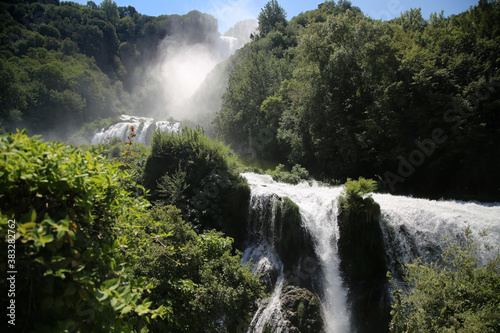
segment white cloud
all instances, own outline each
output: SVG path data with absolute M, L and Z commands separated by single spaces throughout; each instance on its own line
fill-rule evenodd
M 260 2 L 259 1 L 243 0 L 212 0 L 204 3 L 203 11 L 216 17 L 219 23 L 219 30 L 222 34 L 238 22 L 247 19 L 256 19 L 261 9 Z

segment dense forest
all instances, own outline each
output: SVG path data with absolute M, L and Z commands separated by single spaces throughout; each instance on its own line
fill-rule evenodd
M 230 76 L 222 107 L 215 120 L 221 137 L 249 161 L 264 166 L 280 163 L 305 166 L 316 178 L 343 180 L 361 175 L 380 179 L 388 191 L 438 197 L 499 197 L 500 180 L 497 168 L 499 161 L 499 94 L 500 4 L 496 1 L 481 1 L 467 12 L 449 17 L 436 13 L 426 20 L 419 9 L 414 9 L 389 22 L 372 20 L 347 1 L 326 1 L 319 9 L 307 12 L 287 21 L 284 10 L 275 2 L 269 3 L 259 18 L 259 34 L 238 53 L 238 60 Z
M 275 1 L 266 5 L 259 17 L 259 28 L 249 43 L 224 65 L 217 68 L 223 78 L 215 83 L 207 82 L 201 87 L 213 97 L 195 98 L 204 114 L 203 124 L 212 136 L 218 135 L 248 162 L 267 169 L 281 163 L 290 167 L 298 163 L 307 168 L 316 179 L 339 181 L 360 175 L 379 179 L 383 188 L 394 193 L 409 193 L 420 196 L 490 199 L 498 198 L 500 181 L 496 168 L 500 154 L 495 139 L 499 137 L 498 94 L 499 5 L 497 1 L 481 1 L 467 12 L 449 17 L 437 13 L 426 19 L 415 8 L 388 22 L 372 20 L 347 1 L 327 1 L 316 9 L 287 20 L 285 10 Z M 69 2 L 12 1 L 2 4 L 0 68 L 3 78 L 0 89 L 0 118 L 2 128 L 9 132 L 21 127 L 49 138 L 67 139 L 85 123 L 126 113 L 144 112 L 154 115 L 156 97 L 164 94 L 149 73 L 162 41 L 167 37 L 191 43 L 214 41 L 218 36 L 216 18 L 194 11 L 183 16 L 171 15 L 152 17 L 139 14 L 133 7 L 117 7 L 113 1 L 104 1 L 98 6 L 90 0 L 86 7 Z M 215 129 L 210 123 L 216 112 Z M 223 93 L 222 108 L 218 100 Z
M 148 110 L 153 113 L 155 96 L 163 94 L 161 88 L 150 75 L 150 67 L 156 57 L 162 41 L 167 37 L 185 43 L 214 42 L 219 35 L 216 20 L 212 16 L 193 11 L 185 15 L 166 15 L 154 17 L 139 14 L 134 7 L 117 7 L 116 3 L 107 0 L 98 5 L 91 1 L 85 6 L 70 2 L 57 1 L 9 1 L 0 3 L 0 40 L 0 71 L 2 79 L 0 90 L 0 117 L 3 130 L 12 131 L 18 128 L 28 128 L 30 133 L 43 134 L 46 138 L 67 139 L 85 123 L 126 113 L 133 113 L 137 110 Z
M 0 268 L 4 272 L 16 270 L 15 298 L 5 293 L 0 297 L 4 305 L 15 300 L 16 329 L 27 332 L 246 332 L 258 304 L 267 294 L 261 278 L 241 261 L 251 190 L 241 171 L 268 172 L 276 180 L 295 184 L 310 177 L 332 184 L 345 183 L 341 205 L 346 212 L 354 207 L 361 216 L 369 193 L 375 190 L 424 196 L 500 200 L 499 148 L 500 108 L 500 2 L 483 0 L 463 14 L 446 17 L 437 13 L 426 20 L 416 8 L 390 21 L 373 20 L 348 1 L 326 1 L 317 8 L 288 20 L 284 9 L 274 0 L 265 5 L 258 18 L 258 29 L 235 55 L 215 68 L 192 99 L 204 104 L 206 126 L 213 120 L 210 136 L 200 127 L 184 128 L 178 133 L 155 132 L 150 146 L 135 143 L 135 129 L 130 126 L 126 143 L 115 138 L 104 144 L 69 146 L 49 139 L 68 139 L 80 130 L 78 135 L 92 135 L 92 130 L 115 121 L 119 114 L 136 114 L 156 108 L 153 97 L 163 93 L 150 74 L 165 39 L 181 43 L 213 43 L 220 36 L 215 17 L 195 11 L 182 15 L 147 16 L 109 0 L 81 5 L 72 2 L 17 0 L 0 2 L 0 232 L 2 257 Z M 459 329 L 494 332 L 498 327 L 499 255 L 485 265 L 478 265 L 480 249 L 466 230 L 465 248 L 452 243 L 443 254 L 443 262 L 454 269 L 445 269 L 437 263 L 415 263 L 405 268 L 406 277 L 415 292 L 405 293 L 394 283 L 391 331 Z M 13 290 L 11 280 L 1 280 L 2 290 Z M 211 100 L 203 96 L 203 90 L 210 91 Z M 449 297 L 443 300 L 441 293 L 442 286 Z M 352 235 L 360 235 L 352 223 Z

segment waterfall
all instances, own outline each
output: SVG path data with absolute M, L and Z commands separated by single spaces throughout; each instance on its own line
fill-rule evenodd
M 131 133 L 130 128 L 133 125 L 136 136 L 133 140 L 135 142 L 142 143 L 148 145 L 150 144 L 154 131 L 158 130 L 169 133 L 175 132 L 179 131 L 181 124 L 177 122 L 173 123 L 166 121 L 155 121 L 151 118 L 123 115 L 119 117 L 122 121 L 121 122 L 114 124 L 106 128 L 103 128 L 95 132 L 91 142 L 93 145 L 106 142 L 115 137 L 124 142 L 127 140 L 127 136 Z
M 322 303 L 323 318 L 328 332 L 349 332 L 349 320 L 346 303 L 346 292 L 343 288 L 339 270 L 339 262 L 336 251 L 336 242 L 338 238 L 336 199 L 341 192 L 340 188 L 321 187 L 315 183 L 311 186 L 305 182 L 294 186 L 273 181 L 269 175 L 243 174 L 251 186 L 252 196 L 251 211 L 259 208 L 261 216 L 265 217 L 266 206 L 274 207 L 264 203 L 275 195 L 279 197 L 288 197 L 299 206 L 302 219 L 302 226 L 312 235 L 314 246 L 318 255 L 321 277 L 317 277 L 321 282 L 323 288 Z M 266 320 L 259 320 L 259 316 L 268 317 L 265 319 L 280 317 L 272 314 L 279 312 L 277 305 L 283 286 L 283 275 L 294 275 L 282 272 L 282 264 L 274 246 L 270 244 L 269 237 L 265 237 L 263 243 L 252 242 L 244 253 L 243 260 L 253 259 L 255 272 L 267 274 L 271 268 L 279 272 L 276 285 L 273 290 L 270 303 L 260 305 L 268 308 L 259 309 L 257 316 L 251 326 L 251 331 L 261 333 Z M 280 323 L 272 322 L 274 332 L 284 332 Z M 253 228 L 250 233 L 258 231 L 260 228 Z M 303 274 L 292 278 L 304 278 Z M 257 236 L 255 240 L 263 238 Z
M 374 194 L 373 199 L 381 205 L 382 213 L 380 224 L 384 240 L 384 246 L 390 260 L 390 269 L 396 272 L 403 263 L 410 262 L 414 259 L 420 257 L 427 262 L 439 260 L 442 247 L 446 244 L 447 238 L 453 241 L 459 241 L 463 236 L 463 232 L 466 227 L 470 227 L 474 238 L 480 242 L 478 234 L 486 229 L 488 233 L 486 240 L 490 245 L 498 246 L 500 242 L 500 203 L 488 203 L 418 199 L 404 196 L 394 196 L 387 194 Z
M 243 46 L 244 42 L 243 44 L 238 38 L 229 36 L 220 36 L 217 42 L 217 58 L 218 62 L 226 60 L 228 58 L 235 53 L 236 50 Z
M 255 273 L 261 275 L 271 295 L 260 304 L 248 331 L 260 333 L 264 331 L 287 332 L 285 311 L 281 306 L 283 290 L 286 280 L 299 284 L 308 274 L 296 267 L 285 267 L 277 245 L 282 237 L 277 219 L 276 205 L 286 196 L 298 205 L 301 216 L 301 227 L 311 235 L 315 254 L 319 269 L 308 271 L 316 282 L 312 287 L 321 300 L 321 312 L 325 332 L 331 333 L 355 331 L 350 320 L 347 295 L 339 268 L 340 259 L 337 253 L 337 242 L 339 235 L 337 220 L 337 199 L 343 188 L 320 186 L 316 182 L 293 185 L 275 182 L 270 176 L 245 173 L 241 175 L 246 178 L 251 188 L 251 196 L 248 225 L 249 239 L 242 258 L 243 262 L 251 262 Z M 446 243 L 446 237 L 456 240 L 463 236 L 464 229 L 469 226 L 475 235 L 485 229 L 489 230 L 487 240 L 490 245 L 500 246 L 500 203 L 489 203 L 450 201 L 437 201 L 385 194 L 373 194 L 373 199 L 381 205 L 380 227 L 382 231 L 385 250 L 388 258 L 388 269 L 394 272 L 401 264 L 410 262 L 418 257 L 422 257 L 424 261 L 438 260 L 442 248 Z

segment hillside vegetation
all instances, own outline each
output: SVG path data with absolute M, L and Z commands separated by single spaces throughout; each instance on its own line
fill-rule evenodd
M 160 204 L 152 206 L 142 195 L 145 189 L 131 178 L 140 171 L 140 163 L 133 163 L 127 154 L 118 158 L 104 157 L 105 151 L 92 150 L 85 152 L 57 143 L 46 143 L 22 133 L 0 135 L 0 224 L 1 250 L 10 257 L 3 256 L 0 266 L 4 271 L 16 271 L 14 286 L 5 278 L 1 283 L 3 290 L 11 290 L 14 294 L 3 293 L 1 297 L 3 304 L 10 304 L 9 299 L 15 301 L 15 328 L 27 332 L 122 332 L 126 331 L 211 332 L 234 332 L 247 326 L 256 300 L 263 295 L 263 288 L 249 268 L 241 263 L 240 253 L 235 250 L 232 239 L 211 228 L 213 223 L 222 221 L 222 217 L 198 216 L 197 224 L 185 222 L 176 206 Z M 213 153 L 214 160 L 224 161 L 224 155 L 208 151 L 206 146 L 202 146 L 193 153 L 183 154 L 187 160 L 193 160 L 197 154 Z M 246 221 L 227 215 L 223 227 L 229 230 L 239 229 Z M 196 233 L 192 227 L 204 226 L 204 232 Z M 222 187 L 228 192 L 232 188 L 229 183 Z M 191 188 L 196 185 L 193 181 L 184 185 Z M 139 155 L 132 158 L 139 162 L 143 157 Z M 181 165 L 179 158 L 174 165 Z
M 500 176 L 497 170 L 500 153 L 498 143 L 500 123 L 500 80 L 498 51 L 500 47 L 500 4 L 496 1 L 481 1 L 467 12 L 449 17 L 437 13 L 423 19 L 420 9 L 413 9 L 390 21 L 384 22 L 371 19 L 347 1 L 326 1 L 316 10 L 303 13 L 287 22 L 284 10 L 272 0 L 259 16 L 260 32 L 238 54 L 236 64 L 231 72 L 222 107 L 215 120 L 221 137 L 251 163 L 262 165 L 285 163 L 290 167 L 296 164 L 304 166 L 317 178 L 344 180 L 351 176 L 379 177 L 390 191 L 437 197 L 454 196 L 499 197 Z
M 101 118 L 115 117 L 124 113 L 132 113 L 137 110 L 147 110 L 153 113 L 155 96 L 163 94 L 160 84 L 155 84 L 150 72 L 162 41 L 167 37 L 186 44 L 205 43 L 214 43 L 219 35 L 215 18 L 209 15 L 194 11 L 184 15 L 164 15 L 155 17 L 139 14 L 133 6 L 119 7 L 113 1 L 105 0 L 98 5 L 91 1 L 85 6 L 70 2 L 52 1 L 12 1 L 0 3 L 0 89 L 0 128 L 6 131 L 13 131 L 17 128 L 28 128 L 31 134 L 43 134 L 45 138 L 66 139 L 85 123 Z

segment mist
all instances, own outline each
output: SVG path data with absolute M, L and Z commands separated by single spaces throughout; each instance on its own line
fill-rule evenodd
M 161 53 L 157 69 L 158 81 L 164 94 L 165 110 L 160 110 L 161 113 L 165 112 L 170 117 L 180 120 L 190 119 L 193 117 L 192 112 L 186 112 L 186 106 L 189 99 L 204 80 L 209 72 L 214 68 L 218 60 L 210 45 L 205 44 L 183 45 L 169 40 L 165 40 L 161 48 Z
M 256 31 L 257 25 L 256 20 L 246 20 L 237 24 L 222 35 L 211 27 L 204 29 L 203 35 L 184 30 L 180 33 L 166 37 L 159 45 L 155 59 L 146 66 L 146 72 L 136 80 L 130 96 L 132 102 L 134 115 L 152 117 L 159 120 L 171 119 L 172 120 L 193 122 L 197 123 L 202 122 L 208 123 L 206 112 L 214 111 L 199 103 L 210 104 L 217 108 L 225 88 L 219 86 L 227 83 L 227 74 L 224 69 L 218 74 L 209 75 L 217 65 L 226 60 L 245 44 L 250 41 L 250 34 Z

